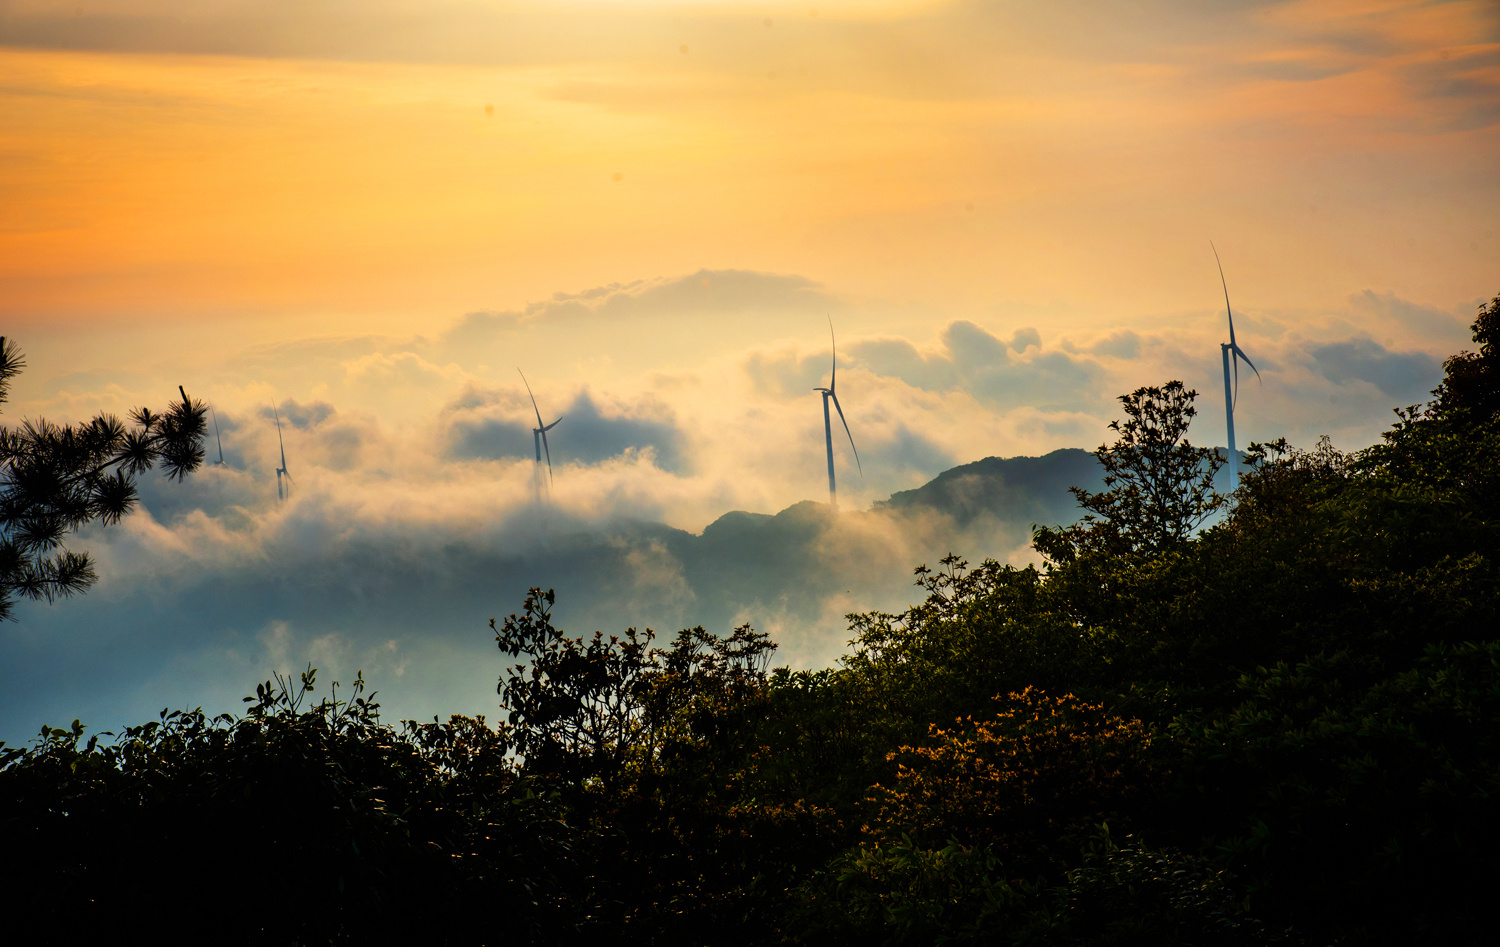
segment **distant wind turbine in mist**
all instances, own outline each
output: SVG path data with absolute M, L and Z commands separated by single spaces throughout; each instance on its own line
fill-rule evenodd
M 1239 479 L 1237 450 L 1235 440 L 1234 411 L 1237 400 L 1238 377 L 1237 372 L 1238 360 L 1243 360 L 1255 373 L 1259 382 L 1261 377 L 1257 368 L 1236 342 L 1232 316 L 1224 273 L 1216 249 L 1211 243 L 1220 274 L 1225 297 L 1229 331 L 1229 343 L 1221 343 L 1221 351 L 1224 379 L 1230 479 L 1229 488 L 1231 493 L 1237 488 Z
M 524 375 L 518 367 L 517 371 L 521 376 L 531 401 L 537 421 L 537 427 L 533 429 L 535 454 L 534 481 L 537 503 L 542 503 L 544 499 L 544 492 L 550 492 L 553 474 L 546 434 L 561 421 L 561 416 L 549 424 L 544 424 L 535 398 Z M 544 454 L 546 459 L 545 480 L 542 474 L 542 466 Z
M 216 414 L 210 404 L 209 409 L 214 425 L 218 455 L 218 460 L 216 466 L 223 467 L 228 467 L 227 463 L 224 458 L 222 447 L 222 441 L 218 424 L 217 425 Z
M 281 465 L 276 469 L 278 493 L 278 500 L 284 500 L 289 491 L 289 485 L 293 482 L 287 467 L 281 425 L 279 419 L 279 413 L 273 403 L 273 416 L 275 420 L 278 434 L 278 442 L 280 449 Z M 283 478 L 285 478 L 287 486 L 283 486 Z
M 831 399 L 846 432 L 859 470 L 862 477 L 862 466 L 847 423 L 836 395 L 836 342 L 830 316 L 829 321 L 833 361 L 829 387 L 812 389 L 822 393 L 825 428 L 825 443 L 827 455 L 827 466 L 830 496 L 830 509 L 837 513 L 837 503 L 836 484 L 829 404 Z

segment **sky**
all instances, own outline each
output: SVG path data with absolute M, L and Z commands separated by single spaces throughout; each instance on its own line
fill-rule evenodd
M 1240 344 L 1260 371 L 1241 375 L 1236 423 L 1240 444 L 1277 437 L 1354 449 L 1376 442 L 1396 407 L 1424 400 L 1483 302 L 1500 292 L 1500 8 L 1493 0 L 1145 0 L 809 3 L 435 0 L 0 0 L 0 326 L 28 357 L 0 421 L 73 421 L 168 401 L 179 385 L 213 404 L 226 459 L 181 486 L 146 482 L 141 512 L 73 543 L 98 558 L 101 582 L 84 598 L 24 605 L 0 633 L 0 739 L 17 743 L 43 723 L 129 724 L 170 704 L 229 710 L 271 672 L 314 663 L 345 680 L 362 667 L 397 716 L 493 712 L 499 663 L 486 622 L 515 610 L 528 585 L 554 585 L 570 632 L 746 621 L 773 632 L 795 667 L 835 661 L 848 635 L 844 613 L 910 602 L 909 569 L 947 545 L 970 557 L 1026 562 L 1025 522 L 979 532 L 865 516 L 874 503 L 968 461 L 1101 445 L 1121 393 L 1178 377 L 1201 392 L 1193 439 L 1223 445 L 1221 258 Z M 706 590 L 703 531 L 731 510 L 770 515 L 827 495 L 820 395 L 833 363 L 829 323 L 837 333 L 838 391 L 860 459 L 836 441 L 842 523 L 805 533 L 805 576 L 762 566 L 737 602 Z M 520 368 L 553 430 L 550 502 L 537 506 L 530 406 Z M 275 408 L 282 422 L 292 494 L 277 501 Z

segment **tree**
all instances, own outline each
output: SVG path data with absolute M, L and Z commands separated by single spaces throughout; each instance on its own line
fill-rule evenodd
M 1481 307 L 1472 327 L 1473 339 L 1479 346 L 1479 352 L 1465 351 L 1451 357 L 1444 364 L 1446 375 L 1439 387 L 1433 391 L 1435 398 L 1434 408 L 1437 413 L 1450 414 L 1457 410 L 1467 410 L 1481 419 L 1492 418 L 1500 408 L 1500 295 Z
M 395 727 L 381 721 L 376 695 L 359 679 L 314 704 L 315 668 L 299 675 L 279 675 L 259 686 L 242 715 L 163 710 L 155 721 L 86 737 L 81 721 L 68 728 L 45 728 L 32 747 L 0 747 L 0 835 L 7 844 L 0 865 L 0 891 L 52 919 L 53 940 L 68 943 L 103 942 L 123 918 L 171 887 L 168 909 L 174 929 L 212 931 L 213 942 L 228 945 L 407 944 L 450 945 L 570 943 L 567 933 L 585 917 L 572 847 L 575 835 L 552 801 L 517 784 L 500 735 L 478 717 Z
M 1173 380 L 1160 387 L 1143 387 L 1120 397 L 1127 417 L 1108 426 L 1121 436 L 1113 446 L 1103 445 L 1094 453 L 1105 470 L 1104 483 L 1109 489 L 1096 494 L 1078 487 L 1070 488 L 1083 508 L 1090 511 L 1076 527 L 1055 530 L 1044 528 L 1037 532 L 1036 548 L 1054 562 L 1066 561 L 1087 550 L 1140 554 L 1150 558 L 1189 539 L 1226 501 L 1213 488 L 1214 475 L 1225 462 L 1213 449 L 1194 447 L 1186 438 L 1186 431 L 1197 410 L 1192 406 L 1198 392 L 1186 389 L 1181 381 Z
M 608 793 L 624 788 L 626 782 L 682 753 L 681 744 L 700 744 L 720 736 L 728 723 L 739 722 L 746 705 L 760 702 L 767 683 L 766 668 L 775 646 L 767 635 L 742 625 L 724 639 L 698 628 L 681 631 L 666 649 L 651 647 L 656 633 L 629 628 L 621 635 L 571 638 L 551 623 L 554 590 L 530 589 L 521 612 L 491 625 L 500 651 L 521 661 L 506 670 L 497 687 L 508 713 L 507 737 L 522 760 L 522 772 L 531 777 L 577 784 L 596 783 Z
M 117 523 L 137 504 L 136 477 L 160 464 L 170 479 L 180 481 L 201 465 L 206 428 L 204 403 L 191 401 L 180 386 L 181 401 L 159 414 L 145 407 L 133 410 L 129 427 L 114 415 L 102 414 L 80 425 L 58 425 L 42 419 L 24 421 L 17 429 L 0 428 L 0 620 L 11 618 L 16 596 L 47 601 L 84 591 L 98 579 L 89 556 L 63 548 L 66 535 L 95 520 L 106 526 Z M 12 341 L 0 336 L 0 404 L 7 399 L 11 380 L 25 368 L 25 359 Z

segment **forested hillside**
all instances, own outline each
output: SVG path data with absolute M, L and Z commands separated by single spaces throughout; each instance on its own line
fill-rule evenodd
M 240 717 L 178 712 L 101 739 L 75 723 L 26 748 L 0 748 L 0 836 L 7 840 L 1 891 L 65 942 L 148 928 L 157 939 L 231 943 L 1030 944 L 1487 944 L 1500 807 L 1500 297 L 1474 323 L 1478 351 L 1453 357 L 1430 405 L 1402 410 L 1381 444 L 1351 455 L 1330 446 L 1257 445 L 1234 498 L 1212 490 L 1219 455 L 1178 435 L 1193 413 L 1192 395 L 1175 382 L 1123 396 L 1119 440 L 1097 452 L 1109 477 L 1077 492 L 1084 519 L 1036 533 L 1042 569 L 950 560 L 916 570 L 927 599 L 904 613 L 851 615 L 852 649 L 839 666 L 815 672 L 773 668 L 774 645 L 752 629 L 572 638 L 551 624 L 552 592 L 535 591 L 518 612 L 494 623 L 502 716 L 387 725 L 360 683 L 325 697 L 312 675 L 263 684 Z

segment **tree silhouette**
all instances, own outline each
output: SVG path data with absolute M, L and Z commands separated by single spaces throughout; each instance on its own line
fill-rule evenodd
M 93 521 L 112 526 L 137 504 L 136 477 L 159 464 L 170 479 L 179 481 L 202 464 L 206 406 L 189 398 L 180 386 L 181 401 L 170 405 L 164 414 L 140 407 L 131 413 L 129 426 L 113 415 L 103 414 L 79 425 L 58 425 L 42 419 L 23 421 L 19 428 L 0 428 L 0 620 L 11 618 L 16 596 L 49 601 L 86 590 L 98 579 L 89 556 L 63 547 L 66 535 Z M 12 341 L 0 336 L 0 404 L 7 400 L 11 380 L 25 368 L 25 359 Z
M 1440 413 L 1451 413 L 1460 409 L 1469 411 L 1481 419 L 1492 418 L 1500 408 L 1500 295 L 1481 307 L 1472 327 L 1473 339 L 1479 346 L 1479 352 L 1465 351 L 1451 357 L 1444 364 L 1446 374 L 1442 384 L 1432 392 L 1436 397 L 1434 406 Z
M 1148 558 L 1187 541 L 1225 501 L 1213 488 L 1214 474 L 1227 461 L 1211 448 L 1194 447 L 1185 436 L 1196 410 L 1192 403 L 1198 394 L 1176 379 L 1159 387 L 1143 387 L 1119 398 L 1127 416 L 1108 425 L 1120 436 L 1114 445 L 1103 445 L 1094 452 L 1104 470 L 1105 491 L 1093 493 L 1078 487 L 1070 488 L 1082 508 L 1089 511 L 1077 526 L 1054 530 L 1043 528 L 1036 533 L 1036 547 L 1053 562 L 1066 561 L 1085 551 L 1133 554 Z

